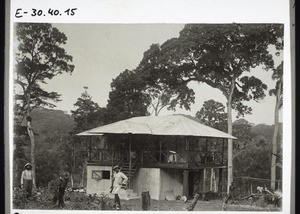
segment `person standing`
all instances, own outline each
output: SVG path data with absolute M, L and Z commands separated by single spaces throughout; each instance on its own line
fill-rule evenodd
M 28 163 L 23 167 L 25 168 L 23 172 L 22 171 L 21 180 L 21 187 L 25 192 L 26 190 L 27 196 L 28 197 L 30 197 L 32 193 L 32 167 L 30 163 Z
M 113 176 L 111 189 L 111 193 L 115 194 L 114 195 L 114 202 L 117 210 L 121 209 L 121 205 L 119 196 L 118 194 L 122 186 L 127 184 L 128 179 L 126 175 L 120 171 L 120 167 L 117 165 L 113 167 Z

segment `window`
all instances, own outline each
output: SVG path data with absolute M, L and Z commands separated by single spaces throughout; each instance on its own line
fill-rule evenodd
M 110 177 L 110 171 L 108 170 L 92 170 L 92 179 L 100 180 L 104 179 L 108 179 L 109 181 Z
M 110 177 L 110 171 L 106 170 L 104 171 L 102 171 L 102 178 L 104 179 L 108 179 L 109 181 Z

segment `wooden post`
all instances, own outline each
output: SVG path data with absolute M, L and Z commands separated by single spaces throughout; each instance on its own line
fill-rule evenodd
M 92 136 L 90 136 L 89 139 L 89 156 L 88 154 L 89 158 L 90 163 L 91 162 L 92 148 L 92 144 L 91 146 L 92 142 Z
M 198 188 L 198 192 L 201 193 L 203 192 L 203 169 L 199 169 L 199 181 Z
M 184 170 L 183 173 L 183 196 L 184 196 L 188 197 L 189 195 L 188 179 L 188 170 Z
M 212 193 L 213 191 L 213 168 L 211 168 L 210 173 L 210 187 L 209 189 Z
M 202 190 L 204 194 L 206 191 L 206 176 L 207 172 L 206 174 L 206 169 L 203 169 L 203 177 Z
M 219 170 L 219 178 L 218 187 L 218 191 L 219 193 L 222 192 L 223 184 L 222 178 L 223 176 L 223 170 L 221 167 Z
M 142 197 L 142 210 L 150 210 L 150 196 L 149 191 L 146 191 L 141 193 Z
M 188 164 L 188 162 L 190 158 L 189 146 L 189 142 L 187 137 L 185 137 L 186 151 L 186 153 L 185 162 L 188 167 L 189 162 Z
M 129 179 L 129 190 L 131 186 L 131 171 L 132 165 L 131 150 L 132 138 L 131 134 L 130 136 L 129 151 L 129 177 L 128 175 Z
M 187 208 L 188 211 L 193 211 L 196 204 L 200 196 L 201 195 L 197 193 L 197 195 L 196 193 L 192 202 Z
M 186 151 L 189 151 L 189 142 L 187 138 L 188 137 L 185 137 L 186 149 Z
M 222 151 L 222 165 L 224 161 L 224 147 L 225 141 L 224 143 L 225 139 L 223 138 Z
M 162 141 L 160 137 L 159 142 L 159 150 L 160 148 L 159 153 L 159 163 L 161 163 L 162 157 Z
M 114 160 L 115 153 L 114 148 L 114 144 L 112 141 L 112 161 L 111 159 L 112 163 L 112 176 L 113 174 Z
M 217 192 L 216 177 L 216 170 L 213 168 L 211 168 L 211 181 L 212 185 L 211 183 L 212 189 L 213 192 Z

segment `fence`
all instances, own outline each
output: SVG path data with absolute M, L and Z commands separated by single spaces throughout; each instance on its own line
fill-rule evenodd
M 237 197 L 238 198 L 242 198 L 258 192 L 257 187 L 261 187 L 266 188 L 269 190 L 271 189 L 270 186 L 271 181 L 270 179 L 266 179 L 249 177 L 235 177 L 234 179 L 235 193 Z M 282 180 L 276 180 L 275 183 L 276 189 L 282 189 Z

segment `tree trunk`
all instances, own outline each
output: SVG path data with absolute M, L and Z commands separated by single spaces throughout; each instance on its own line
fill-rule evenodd
M 74 140 L 73 140 L 72 159 L 71 175 L 70 178 L 71 188 L 74 188 L 74 182 L 75 166 L 75 144 Z
M 215 173 L 215 169 L 213 168 L 211 168 L 211 174 L 210 183 L 211 181 L 210 190 L 212 192 L 217 192 L 216 177 Z
M 32 173 L 32 178 L 33 188 L 35 191 L 36 187 L 36 175 L 35 170 L 36 166 L 35 161 L 35 140 L 31 124 L 32 123 L 28 121 L 27 126 L 28 136 L 29 134 L 31 145 L 31 157 Z
M 202 188 L 204 194 L 206 191 L 206 175 L 207 177 L 206 169 L 203 169 L 203 181 L 202 186 L 203 184 Z
M 272 142 L 272 149 L 271 168 L 271 186 L 270 186 L 272 191 L 275 191 L 276 185 L 276 166 L 277 148 L 277 140 L 279 125 L 279 115 L 281 92 L 281 84 L 283 83 L 280 83 L 280 84 L 277 91 L 276 98 L 275 112 L 274 115 L 275 116 L 274 123 L 274 130 Z
M 183 195 L 187 197 L 189 197 L 189 171 L 187 170 L 183 170 Z
M 81 179 L 80 183 L 80 187 L 84 188 L 85 186 L 85 172 L 87 164 L 87 159 L 88 158 L 84 157 L 82 169 Z
M 36 188 L 36 175 L 35 171 L 36 167 L 35 162 L 35 140 L 33 131 L 32 126 L 32 119 L 30 116 L 31 109 L 30 107 L 31 93 L 29 90 L 26 98 L 27 100 L 27 114 L 26 118 L 27 122 L 27 131 L 30 138 L 31 146 L 31 152 L 30 157 L 31 155 L 32 174 L 32 186 L 35 191 Z
M 232 139 L 228 139 L 228 168 L 227 187 L 227 192 L 229 195 L 229 189 L 230 185 L 233 180 L 233 141 Z M 234 82 L 233 82 L 231 87 L 231 91 L 227 100 L 227 112 L 228 130 L 228 134 L 232 135 L 232 99 L 234 87 Z
M 142 210 L 150 210 L 150 196 L 149 191 L 145 191 L 147 192 L 142 192 Z
M 70 178 L 70 182 L 72 190 L 74 188 L 74 184 L 73 173 L 71 173 Z

